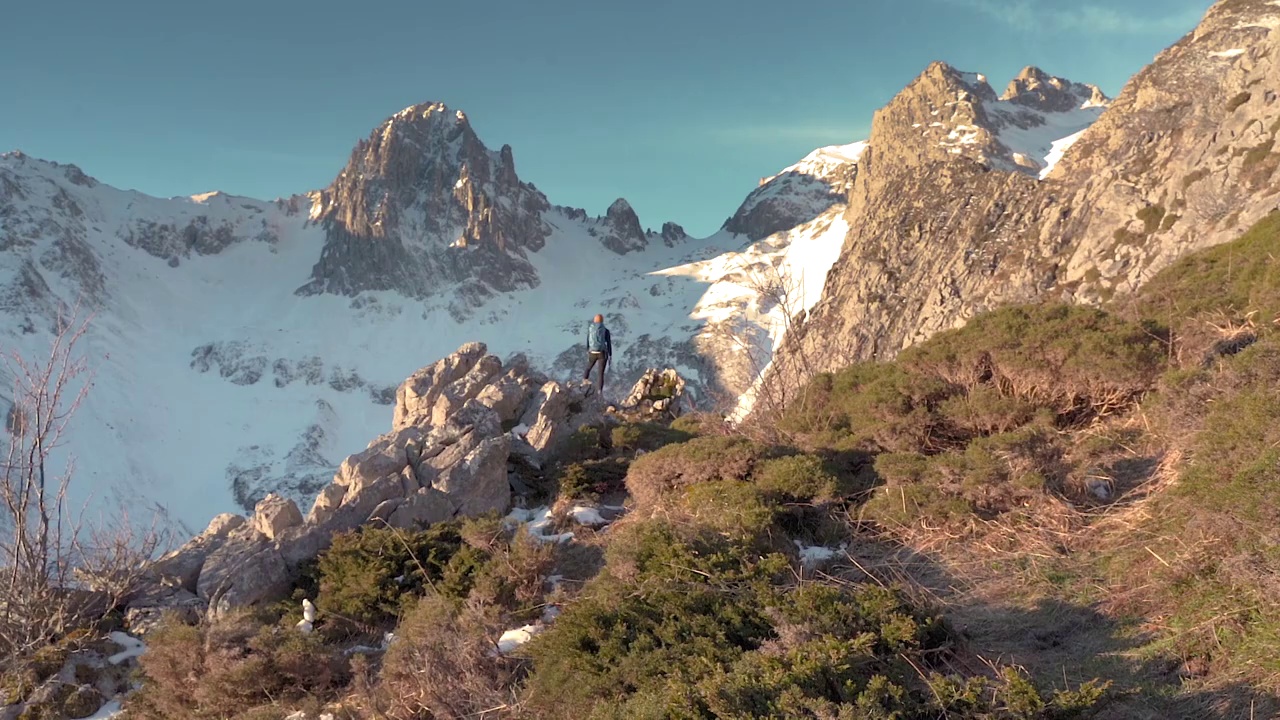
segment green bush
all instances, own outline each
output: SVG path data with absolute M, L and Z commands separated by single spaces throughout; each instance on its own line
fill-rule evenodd
M 593 500 L 604 494 L 621 490 L 630 464 L 624 458 L 611 458 L 602 460 L 573 463 L 559 472 L 559 481 L 558 496 L 563 499 L 580 500 Z
M 678 501 L 678 506 L 683 512 L 684 516 L 701 525 L 738 540 L 763 540 L 767 537 L 775 519 L 775 508 L 767 502 L 755 485 L 749 482 L 733 480 L 722 480 L 701 483 L 687 487 Z
M 857 363 L 835 374 L 820 375 L 810 382 L 799 398 L 789 406 L 780 424 L 785 431 L 810 437 L 816 444 L 837 449 L 874 448 L 893 451 L 910 450 L 935 445 L 947 433 L 933 409 L 958 390 L 937 377 L 909 372 L 898 363 Z
M 844 483 L 828 470 L 822 459 L 813 455 L 796 455 L 762 460 L 755 468 L 752 477 L 755 486 L 773 502 L 817 502 L 830 501 L 844 496 L 854 490 L 851 483 Z
M 929 456 L 916 453 L 882 454 L 876 458 L 875 467 L 885 485 L 875 491 L 864 507 L 863 514 L 867 519 L 892 525 L 913 525 L 925 521 L 933 525 L 954 522 L 967 523 L 976 517 L 990 519 L 1034 504 L 1050 490 L 1060 490 L 1062 449 L 1054 433 L 1030 427 L 975 440 L 960 450 Z
M 647 423 L 627 423 L 614 428 L 611 435 L 612 445 L 615 449 L 633 452 L 640 450 L 653 451 L 670 444 L 683 442 L 693 438 L 693 434 L 671 427 L 645 422 Z
M 911 669 L 899 656 L 935 650 L 949 639 L 937 618 L 915 611 L 897 594 L 875 586 L 853 589 L 808 585 L 796 587 L 784 584 L 786 562 L 781 556 L 757 554 L 750 544 L 705 535 L 691 538 L 669 525 L 649 522 L 628 528 L 612 545 L 606 572 L 527 651 L 533 662 L 527 697 L 534 710 L 551 717 L 638 717 L 684 715 L 733 717 L 792 712 L 855 699 L 872 686 L 876 674 L 889 673 L 904 687 Z M 911 702 L 920 705 L 924 688 L 917 688 Z
M 718 417 L 699 413 L 690 413 L 677 418 L 670 425 L 672 430 L 683 433 L 689 436 L 696 436 L 705 434 L 713 428 L 724 423 Z
M 384 625 L 398 617 L 405 608 L 431 589 L 453 596 L 465 596 L 483 558 L 476 549 L 464 546 L 457 523 L 440 523 L 417 532 L 388 528 L 368 527 L 335 536 L 332 545 L 306 570 L 297 595 L 313 597 L 318 609 L 334 618 L 372 625 Z
M 654 508 L 673 492 L 701 483 L 717 480 L 746 480 L 758 460 L 767 453 L 765 449 L 741 437 L 703 437 L 666 447 L 638 458 L 631 466 L 626 479 L 626 487 L 639 508 Z
M 1280 211 L 1273 211 L 1236 240 L 1183 257 L 1159 273 L 1144 285 L 1133 300 L 1131 312 L 1141 317 L 1166 318 L 1178 323 L 1175 329 L 1185 333 L 1189 324 L 1202 324 L 1202 319 L 1212 315 L 1238 320 L 1255 311 L 1266 321 L 1280 314 L 1280 274 L 1277 270 L 1280 254 Z
M 977 316 L 963 328 L 939 334 L 927 342 L 902 352 L 900 363 L 918 373 L 928 374 L 965 388 L 990 384 L 1002 393 L 1054 411 L 1066 422 L 1081 422 L 1108 411 L 1128 407 L 1152 387 L 1166 366 L 1168 331 L 1154 322 L 1127 322 L 1098 309 L 1065 305 L 1035 305 L 1012 307 Z
M 127 697 L 124 708 L 130 717 L 147 718 L 183 717 L 216 719 L 234 717 L 256 710 L 284 707 L 307 700 L 328 701 L 336 698 L 350 678 L 349 667 L 339 648 L 326 646 L 318 634 L 305 635 L 280 625 L 264 625 L 246 614 L 208 627 L 192 627 L 169 621 L 147 636 L 148 651 L 139 659 L 142 687 Z

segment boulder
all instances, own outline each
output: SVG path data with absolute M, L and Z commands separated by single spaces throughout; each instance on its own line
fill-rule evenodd
M 181 547 L 159 558 L 148 569 L 148 575 L 162 587 L 183 589 L 194 593 L 203 567 L 208 557 L 230 541 L 250 537 L 254 530 L 242 516 L 222 513 L 214 518 L 204 532 L 189 541 Z
M 420 429 L 409 427 L 382 436 L 375 441 L 363 452 L 349 456 L 344 460 L 335 476 L 335 482 L 344 485 L 353 485 L 360 481 L 368 482 L 386 475 L 400 472 L 405 467 L 409 465 L 409 454 L 407 449 L 411 446 L 416 447 L 423 441 L 424 437 Z
M 651 368 L 645 372 L 633 387 L 621 406 L 628 408 L 639 407 L 648 400 L 654 409 L 660 411 L 678 406 L 678 401 L 684 394 L 686 382 L 676 370 L 669 368 L 661 371 Z
M 303 518 L 296 504 L 293 500 L 271 493 L 256 505 L 253 517 L 253 526 L 255 530 L 270 539 L 275 539 L 286 529 L 298 526 L 303 523 Z
M 501 361 L 494 355 L 486 355 L 479 359 L 467 374 L 450 384 L 441 391 L 432 409 L 431 422 L 432 426 L 442 426 L 454 412 L 458 410 L 468 401 L 478 396 L 502 370 Z
M 245 525 L 247 521 L 243 516 L 229 513 L 224 513 L 214 517 L 206 529 L 201 535 L 205 537 L 224 537 L 233 531 Z
M 487 351 L 487 347 L 482 343 L 469 343 L 462 346 L 453 354 L 417 372 L 398 388 L 393 419 L 393 430 L 397 431 L 409 426 L 429 424 L 434 406 L 443 389 L 467 374 Z
M 197 596 L 208 604 L 208 613 L 211 618 L 222 618 L 233 609 L 273 602 L 285 598 L 292 587 L 290 570 L 282 555 L 271 542 L 232 541 L 210 555 L 206 561 L 197 586 Z
M 391 474 L 369 483 L 351 487 L 339 509 L 339 514 L 358 517 L 357 523 L 366 521 L 377 507 L 388 500 L 403 498 L 403 489 L 400 474 Z
M 519 419 L 532 392 L 531 384 L 528 378 L 513 370 L 484 388 L 477 396 L 477 401 L 495 412 L 503 424 L 514 422 Z
M 502 422 L 494 410 L 473 399 L 468 401 L 457 411 L 450 416 L 445 424 L 434 429 L 430 438 L 444 444 L 454 442 L 467 434 L 474 433 L 481 438 L 493 437 L 502 434 Z
M 306 522 L 310 525 L 321 525 L 332 518 L 342 503 L 348 489 L 346 485 L 334 482 L 328 485 L 318 494 L 308 515 Z
M 458 513 L 467 516 L 477 516 L 492 511 L 504 512 L 510 503 L 511 495 L 507 472 L 507 461 L 510 449 L 510 439 L 506 434 L 484 440 L 461 462 L 442 472 L 433 485 L 435 489 L 447 495 L 451 503 L 458 509 Z
M 193 593 L 183 589 L 167 588 L 151 588 L 131 601 L 125 613 L 125 623 L 129 632 L 137 636 L 142 636 L 155 629 L 167 615 L 173 615 L 181 622 L 189 625 L 196 624 L 204 614 L 207 608 L 206 603 Z
M 567 434 L 567 421 L 571 399 L 569 393 L 563 385 L 553 381 L 545 384 L 539 391 L 521 422 L 530 428 L 525 438 L 529 445 L 539 452 L 544 452 L 555 445 Z
M 410 530 L 416 530 L 437 523 L 446 521 L 454 517 L 454 506 L 445 494 L 433 488 L 427 487 L 409 497 L 394 510 L 387 519 L 388 524 L 393 527 Z

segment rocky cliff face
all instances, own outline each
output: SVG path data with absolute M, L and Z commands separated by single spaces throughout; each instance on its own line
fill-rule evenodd
M 310 281 L 298 290 L 302 294 L 329 293 L 355 295 L 366 290 L 393 290 L 420 299 L 467 282 L 467 299 L 474 305 L 493 293 L 537 286 L 538 278 L 526 252 L 541 250 L 550 231 L 541 214 L 551 207 L 545 197 L 531 185 L 518 180 L 510 146 L 493 153 L 477 137 L 464 114 L 437 102 L 409 107 L 390 118 L 357 145 L 348 164 L 330 187 L 316 194 L 312 217 L 325 228 L 325 244 Z
M 1199 28 L 1156 58 L 1080 136 L 1055 168 L 1050 161 L 1070 143 L 1066 121 L 1100 109 L 1103 99 L 1094 89 L 1051 78 L 1031 68 L 1015 79 L 1002 100 L 981 79 L 935 63 L 875 117 L 871 139 L 849 196 L 846 217 L 850 229 L 839 259 L 828 276 L 823 298 L 787 340 L 774 369 L 776 383 L 784 386 L 858 359 L 884 358 L 993 306 L 1043 297 L 1094 303 L 1131 289 L 1184 253 L 1229 239 L 1277 205 L 1274 175 L 1280 155 L 1272 150 L 1280 127 L 1280 69 L 1276 64 L 1280 7 L 1260 0 L 1224 0 L 1212 8 Z M 1054 134 L 1060 137 L 1044 160 L 1027 154 Z

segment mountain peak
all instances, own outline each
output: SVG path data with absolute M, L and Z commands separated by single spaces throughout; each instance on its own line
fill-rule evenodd
M 643 249 L 647 246 L 647 238 L 637 214 L 629 203 L 624 198 L 618 198 L 607 210 L 604 218 L 605 234 L 600 241 L 609 249 L 620 254 Z
M 407 107 L 396 113 L 390 118 L 388 122 L 401 121 L 416 121 L 452 117 L 457 123 L 469 124 L 469 120 L 464 112 L 460 110 L 452 110 L 446 103 L 437 101 L 424 101 Z
M 1028 65 L 1013 79 L 1000 99 L 1006 101 L 1048 112 L 1063 112 L 1074 109 L 1105 106 L 1111 101 L 1097 86 L 1073 82 L 1060 77 L 1050 75 L 1038 67 Z

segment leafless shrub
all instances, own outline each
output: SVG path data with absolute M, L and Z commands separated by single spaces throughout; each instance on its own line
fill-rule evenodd
M 142 563 L 157 547 L 161 535 L 154 532 L 136 533 L 131 526 L 87 528 L 68 505 L 68 491 L 75 467 L 72 458 L 61 472 L 52 467 L 52 454 L 64 444 L 71 419 L 83 401 L 92 381 L 86 361 L 76 349 L 89 329 L 89 320 L 78 321 L 74 309 L 69 315 L 59 314 L 48 355 L 36 361 L 11 351 L 4 360 L 13 382 L 12 406 L 6 417 L 8 440 L 0 470 L 0 658 L 22 658 L 46 643 L 94 620 L 130 594 L 140 577 Z
M 512 716 L 516 700 L 515 689 L 523 662 L 497 653 L 493 639 L 502 629 L 493 616 L 478 609 L 465 609 L 440 596 L 428 596 L 403 620 L 383 662 L 379 683 L 374 693 L 378 714 L 395 718 L 492 718 Z

